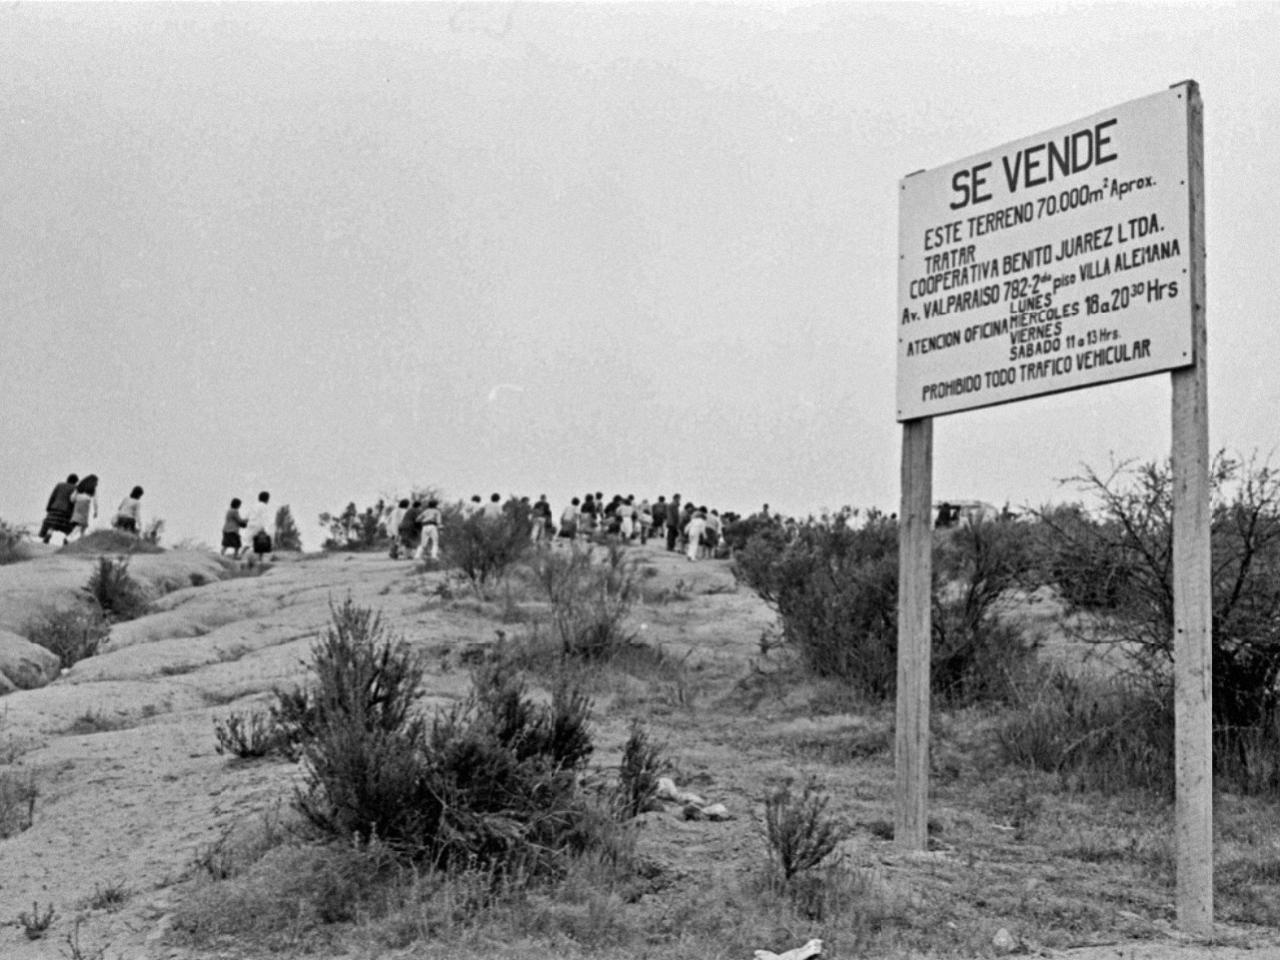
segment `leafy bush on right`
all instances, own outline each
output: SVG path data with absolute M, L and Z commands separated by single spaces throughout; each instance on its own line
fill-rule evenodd
M 1280 472 L 1268 464 L 1217 454 L 1213 463 L 1211 513 L 1214 758 L 1216 776 L 1245 792 L 1280 792 L 1280 617 Z M 1173 638 L 1172 483 L 1170 463 L 1121 463 L 1104 476 L 1089 468 L 1076 481 L 1101 504 L 1096 518 L 1059 511 L 1040 512 L 1050 580 L 1062 595 L 1089 614 L 1087 639 L 1113 647 L 1151 695 L 1166 698 L 1166 707 L 1152 716 L 1171 718 Z
M 769 531 L 750 539 L 735 557 L 734 574 L 778 612 L 785 640 L 814 674 L 848 681 L 860 694 L 879 701 L 893 696 L 897 683 L 898 526 L 895 520 L 871 510 L 863 526 L 856 528 L 841 523 L 803 527 L 794 541 L 785 543 Z M 932 613 L 932 689 L 937 695 L 958 703 L 1005 697 L 1009 679 L 1026 667 L 1031 647 L 999 618 L 1001 600 L 1008 591 L 1021 584 L 1030 552 L 1022 527 L 1010 520 L 971 523 L 935 534 Z

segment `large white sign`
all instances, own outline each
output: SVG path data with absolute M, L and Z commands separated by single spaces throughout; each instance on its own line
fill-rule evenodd
M 900 184 L 897 417 L 904 421 L 1179 368 L 1192 363 L 1187 87 L 1180 86 L 948 165 L 905 177 Z

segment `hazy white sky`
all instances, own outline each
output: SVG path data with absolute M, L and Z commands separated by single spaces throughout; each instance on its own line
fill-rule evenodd
M 292 507 L 309 546 L 319 543 L 318 512 L 426 483 L 452 495 L 547 492 L 556 508 L 584 490 L 687 497 L 726 509 L 752 510 L 764 501 L 800 513 L 847 504 L 896 509 L 900 435 L 894 393 L 898 179 L 1195 78 L 1205 104 L 1211 446 L 1267 454 L 1275 447 L 1280 327 L 1274 321 L 1272 231 L 1280 217 L 1280 6 L 1272 4 L 498 5 L 462 4 L 16 4 L 0 11 L 0 118 L 4 147 L 0 213 L 0 518 L 37 523 L 50 486 L 70 471 L 99 474 L 104 515 L 137 483 L 148 515 L 166 518 L 169 537 L 216 541 L 226 501 L 265 489 Z M 1055 480 L 1114 457 L 1166 457 L 1169 439 L 1169 376 L 1163 376 L 937 419 L 934 493 L 1017 505 L 1071 497 Z

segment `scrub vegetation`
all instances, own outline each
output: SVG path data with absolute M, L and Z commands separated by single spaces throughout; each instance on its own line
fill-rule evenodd
M 1174 884 L 1167 468 L 1130 465 L 1079 480 L 1097 506 L 1069 505 L 935 530 L 930 821 L 926 854 L 906 856 L 893 845 L 893 700 L 896 677 L 897 524 L 874 511 L 786 536 L 775 523 L 747 522 L 731 561 L 690 562 L 660 546 L 532 546 L 490 526 L 491 539 L 473 538 L 459 517 L 443 568 L 351 557 L 350 566 L 387 579 L 375 596 L 402 603 L 395 618 L 352 600 L 331 604 L 328 625 L 311 641 L 304 682 L 216 718 L 213 733 L 228 784 L 280 775 L 282 806 L 226 824 L 220 840 L 199 849 L 175 897 L 167 938 L 194 951 L 512 960 L 543 955 L 631 960 L 655 956 L 745 957 L 762 948 L 780 952 L 818 936 L 831 956 L 988 956 L 1002 927 L 1022 953 L 1169 936 Z M 1239 935 L 1280 926 L 1274 673 L 1269 675 L 1278 497 L 1268 469 L 1223 458 L 1216 473 L 1214 619 L 1225 687 L 1215 717 L 1217 916 Z
M 18 562 L 28 558 L 28 553 L 23 548 L 23 543 L 26 538 L 27 532 L 24 528 L 10 524 L 0 518 L 0 565 Z

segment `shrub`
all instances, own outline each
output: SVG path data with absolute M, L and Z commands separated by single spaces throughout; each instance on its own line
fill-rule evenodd
M 278 733 L 277 749 L 289 760 L 297 760 L 300 755 L 301 744 L 317 731 L 317 707 L 314 691 L 304 686 L 290 690 L 274 689 L 276 701 L 270 708 L 270 724 Z
M 625 549 L 614 544 L 608 548 L 603 565 L 596 562 L 591 548 L 583 549 L 574 543 L 568 552 L 546 551 L 539 553 L 532 563 L 535 580 L 550 602 L 552 629 L 566 656 L 587 660 L 608 660 L 634 639 L 624 625 L 640 590 L 635 563 L 627 558 Z
M 437 829 L 429 844 L 433 862 L 451 868 L 478 864 L 499 873 L 522 872 L 535 876 L 556 872 L 565 856 L 582 853 L 607 834 L 603 816 L 591 808 L 579 791 L 578 780 L 592 749 L 588 723 L 590 701 L 569 684 L 558 685 L 549 706 L 534 705 L 505 665 L 495 664 L 476 673 L 473 692 L 464 704 L 435 718 L 425 754 L 432 770 L 432 794 L 442 798 Z
M 148 600 L 142 586 L 128 573 L 128 560 L 123 557 L 112 559 L 103 555 L 99 560 L 83 591 L 94 602 L 108 619 L 119 621 L 134 619 L 147 611 Z
M 49 608 L 24 624 L 22 632 L 28 640 L 46 648 L 58 655 L 62 668 L 69 668 L 82 659 L 95 655 L 109 634 L 109 625 L 101 609 L 86 610 L 82 606 L 64 609 Z
M 274 753 L 289 755 L 291 742 L 290 731 L 278 723 L 274 712 L 265 713 L 254 711 L 248 714 L 232 713 L 226 717 L 214 720 L 215 735 L 217 740 L 215 750 L 220 755 L 225 753 L 243 759 L 260 758 Z
M 296 797 L 301 812 L 323 832 L 342 837 L 378 838 L 413 848 L 438 804 L 429 794 L 419 758 L 426 734 L 425 723 L 411 713 L 422 672 L 419 658 L 387 635 L 379 616 L 349 600 L 331 611 L 332 625 L 312 649 L 311 667 L 315 677 L 310 704 L 304 698 L 299 709 L 301 753 L 306 765 L 306 790 Z
M 276 550 L 291 551 L 301 551 L 302 547 L 300 532 L 292 515 L 289 505 L 282 505 L 276 512 L 274 528 L 273 545 Z
M 481 592 L 488 583 L 503 579 L 511 567 L 531 550 L 530 507 L 510 500 L 500 517 L 490 517 L 478 512 L 467 518 L 447 519 L 441 528 L 440 541 L 441 555 L 446 565 L 458 568 L 477 592 Z
M 538 873 L 555 869 L 561 856 L 587 848 L 600 833 L 599 821 L 578 791 L 578 777 L 592 749 L 588 721 L 590 701 L 572 686 L 558 685 L 548 706 L 535 705 L 507 666 L 497 664 L 477 671 L 469 698 L 427 723 L 412 710 L 422 670 L 419 658 L 385 635 L 379 617 L 348 602 L 333 611 L 333 626 L 313 649 L 314 701 L 307 707 L 301 750 L 306 767 L 305 788 L 297 796 L 298 806 L 309 822 L 331 837 L 384 842 L 402 856 L 438 866 Z
M 819 676 L 838 678 L 850 683 L 860 695 L 880 700 L 894 695 L 897 665 L 898 523 L 871 510 L 864 526 L 855 529 L 843 524 L 803 527 L 793 542 L 780 544 L 779 535 L 768 527 L 737 553 L 734 575 L 778 611 L 784 641 L 797 650 L 807 668 Z M 1021 668 L 1031 653 L 1017 631 L 1001 623 L 998 617 L 1000 597 L 1021 582 L 1028 552 L 1021 530 L 1012 521 L 973 522 L 935 535 L 933 572 L 931 688 L 935 694 L 955 703 L 1003 697 L 1009 676 Z
M 760 539 L 773 543 L 779 547 L 785 545 L 786 540 L 785 531 L 776 517 L 755 514 L 737 519 L 724 525 L 722 533 L 724 543 L 735 555 L 746 547 L 751 540 Z
M 896 677 L 897 523 L 879 517 L 858 530 L 844 526 L 803 528 L 795 542 L 781 547 L 773 533 L 751 539 L 735 560 L 734 574 L 778 611 L 784 641 L 796 649 L 805 665 L 818 676 L 843 678 L 864 695 L 879 699 L 892 696 Z
M 967 522 L 939 535 L 934 548 L 935 585 L 932 602 L 931 690 L 952 702 L 963 703 L 1004 699 L 1009 694 L 1011 682 L 1028 667 L 1032 648 L 1017 628 L 999 619 L 1002 600 L 1010 590 L 1024 584 L 1033 551 L 1023 525 L 1008 520 L 978 521 Z
M 26 830 L 33 824 L 34 808 L 38 793 L 33 774 L 22 776 L 5 771 L 0 771 L 0 839 L 4 839 Z
M 95 882 L 93 894 L 85 900 L 85 905 L 92 910 L 105 910 L 113 912 L 117 911 L 129 900 L 131 893 L 124 880 L 120 879 L 102 886 Z
M 1211 471 L 1212 631 L 1212 689 L 1215 773 L 1243 789 L 1272 789 L 1268 755 L 1280 750 L 1280 472 L 1268 465 L 1217 454 Z M 1173 653 L 1172 472 L 1167 463 L 1121 464 L 1104 477 L 1090 468 L 1074 480 L 1101 503 L 1097 520 L 1044 510 L 1037 516 L 1043 528 L 1051 582 L 1066 597 L 1093 614 L 1088 640 L 1116 645 L 1147 686 L 1159 686 L 1169 674 Z M 1107 583 L 1103 595 L 1072 586 L 1081 580 Z
M 197 886 L 173 912 L 172 932 L 199 950 L 199 955 L 216 955 L 239 941 L 246 956 L 299 955 L 333 956 L 340 941 L 328 927 L 334 924 L 362 923 L 381 917 L 414 883 L 381 844 L 320 844 L 277 842 L 266 848 L 219 852 L 211 867 L 218 882 Z
M 771 853 L 785 881 L 789 881 L 799 873 L 817 866 L 830 855 L 849 832 L 846 827 L 826 815 L 829 798 L 820 792 L 814 783 L 809 782 L 799 797 L 793 797 L 788 789 L 779 790 L 765 800 L 765 825 L 766 839 Z
M 322 550 L 372 550 L 384 547 L 389 539 L 383 520 L 386 505 L 380 499 L 375 505 L 368 507 L 362 512 L 358 510 L 354 502 L 349 502 L 342 512 L 336 515 L 326 512 L 319 515 L 319 524 L 328 531 L 329 536 L 322 544 Z
M 0 519 L 0 565 L 8 564 L 27 559 L 27 555 L 22 546 L 27 532 L 25 528 L 12 525 Z
M 1128 577 L 1131 564 L 1121 551 L 1111 549 L 1108 544 L 1116 539 L 1119 531 L 1101 528 L 1111 526 L 1113 521 L 1100 521 L 1090 516 L 1080 503 L 1062 505 L 1047 505 L 1032 514 L 1038 521 L 1027 528 L 1033 539 L 1037 562 L 1033 569 L 1040 582 L 1053 585 L 1062 599 L 1072 609 L 1095 610 L 1116 610 L 1121 595 L 1131 589 Z
M 628 820 L 645 811 L 657 797 L 658 775 L 661 768 L 661 748 L 651 742 L 643 725 L 639 720 L 633 720 L 618 771 L 618 780 L 614 806 L 619 820 Z
M 19 912 L 15 925 L 21 926 L 27 939 L 32 940 L 41 939 L 50 927 L 56 917 L 56 912 L 52 903 L 48 904 L 46 910 L 41 913 L 38 902 L 33 901 L 32 913 L 28 914 L 24 911 Z
M 1111 678 L 1088 677 L 1055 667 L 1018 690 L 1012 710 L 1002 716 L 995 733 L 1004 762 L 1060 775 L 1067 787 L 1113 793 L 1133 789 L 1152 790 L 1172 797 L 1174 786 L 1174 725 L 1171 686 L 1165 681 L 1151 685 L 1138 676 Z

